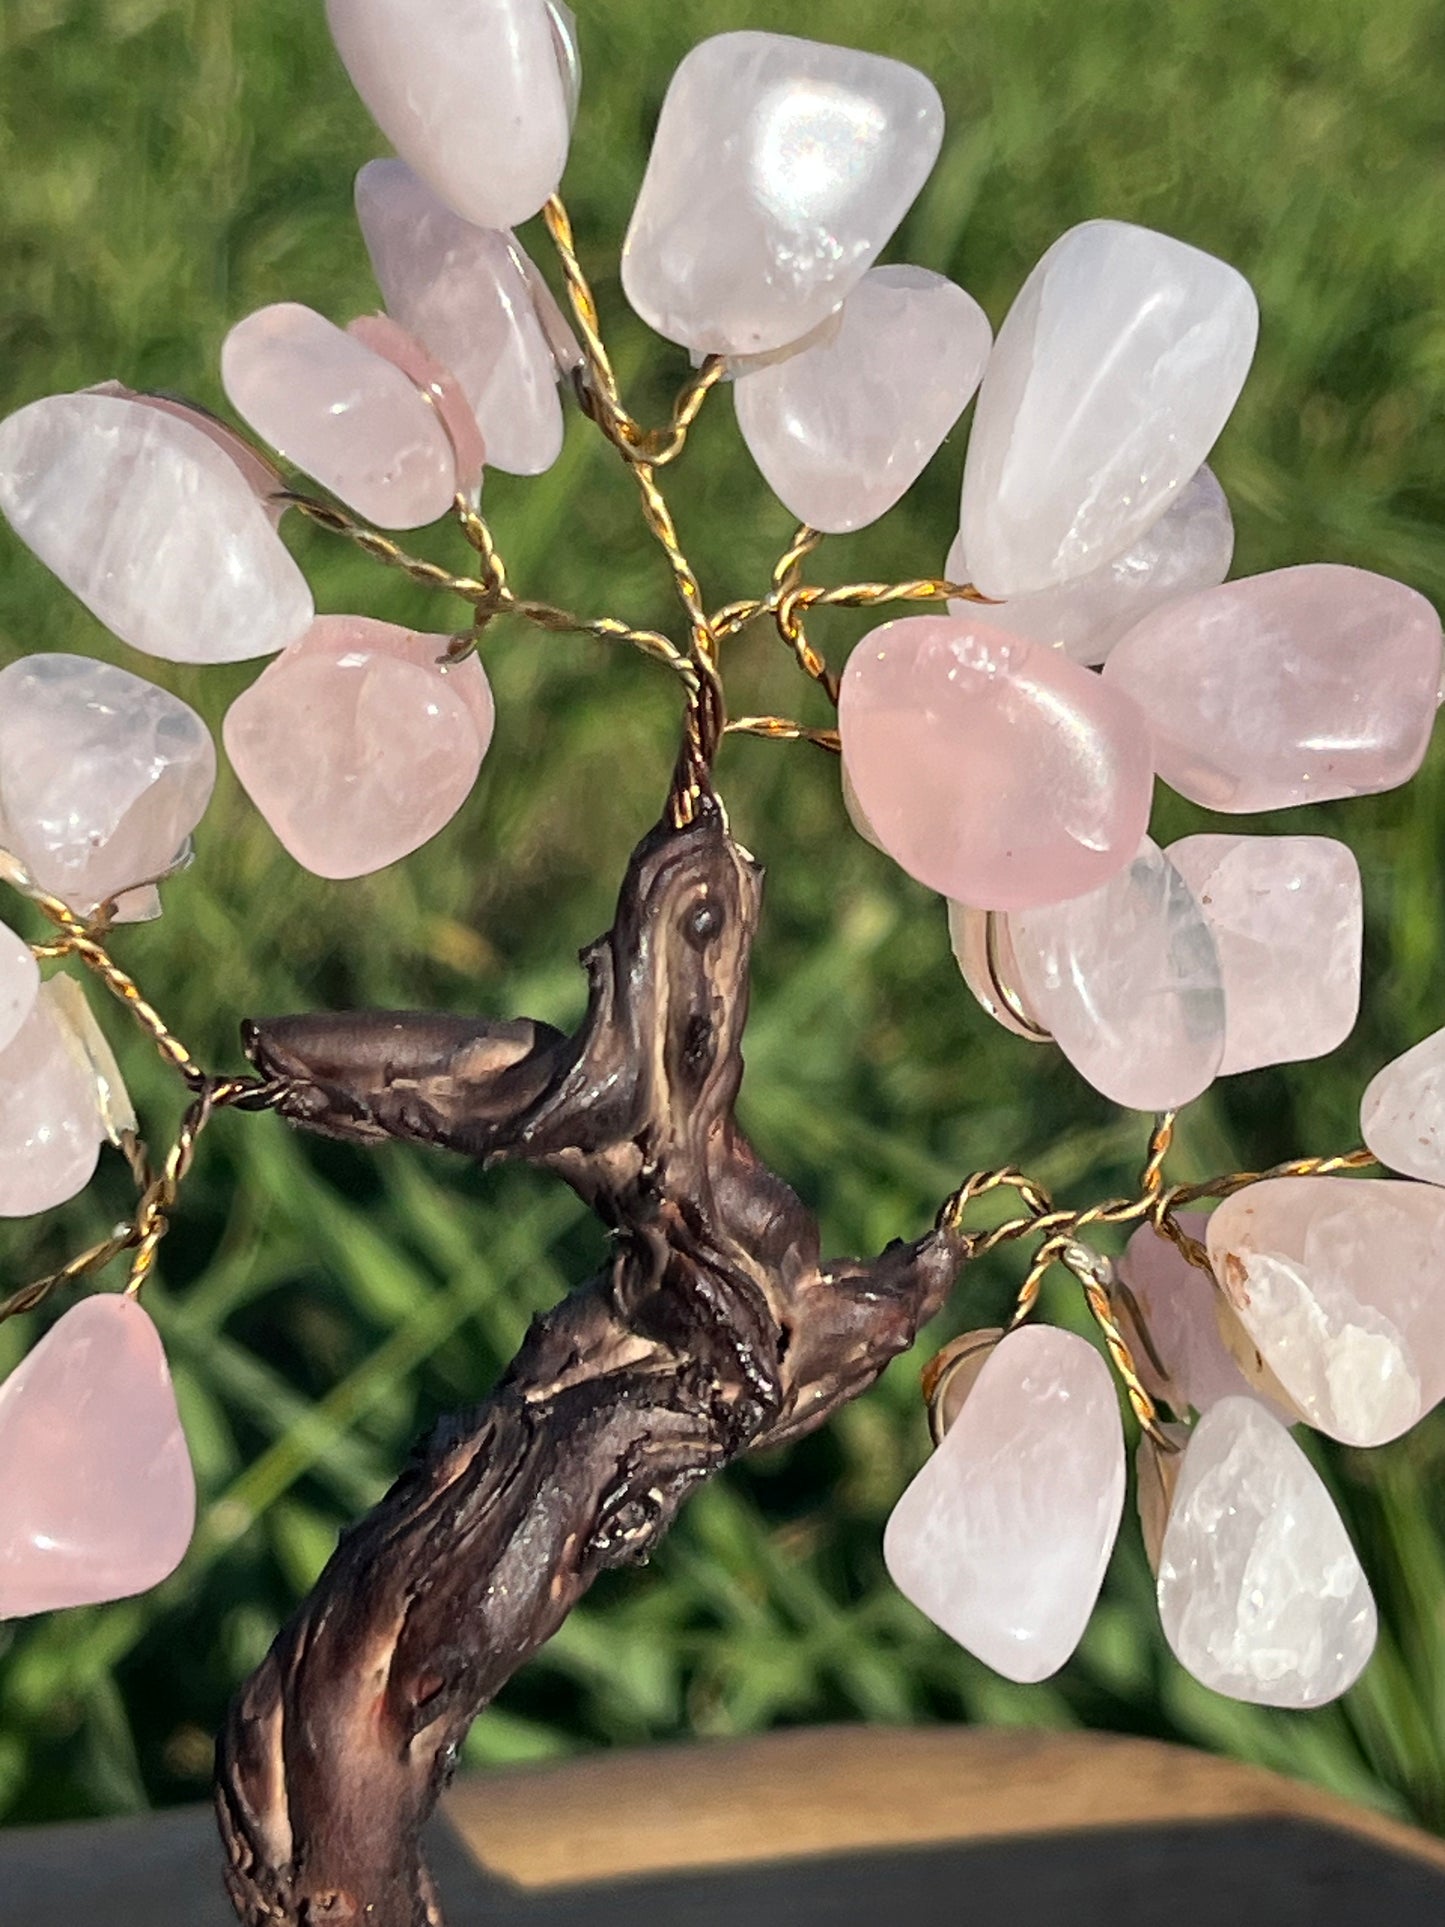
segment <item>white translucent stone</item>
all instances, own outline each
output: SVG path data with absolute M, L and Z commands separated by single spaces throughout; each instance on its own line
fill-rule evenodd
M 0 1217 L 28 1216 L 51 1209 L 77 1195 L 91 1179 L 107 1132 L 91 1070 L 76 1047 L 55 981 L 44 985 L 18 1034 L 0 1056 Z
M 937 91 L 924 74 L 889 58 L 788 36 L 749 30 L 706 39 L 683 59 L 669 87 L 622 255 L 623 288 L 634 310 L 664 337 L 705 353 L 747 355 L 778 348 L 807 334 L 836 309 L 872 264 L 927 178 L 940 147 L 945 117 Z
M 1094 666 L 1105 661 L 1116 642 L 1143 617 L 1167 601 L 1225 581 L 1232 560 L 1234 540 L 1233 523 L 1224 493 L 1210 469 L 1203 465 L 1168 509 L 1123 553 L 1086 574 L 1032 594 L 1010 597 L 996 616 L 1001 628 L 1057 648 L 1076 661 Z M 948 580 L 962 584 L 971 578 L 961 533 L 951 548 L 944 568 Z M 954 614 L 967 614 L 969 605 L 957 600 L 947 605 Z
M 886 1527 L 883 1552 L 891 1577 L 908 1599 L 968 1651 L 1010 1679 L 1032 1682 L 1047 1678 L 1065 1663 L 1081 1639 L 1100 1589 L 1119 1524 L 1126 1485 L 1123 1438 L 1114 1386 L 1101 1356 L 1078 1335 L 1047 1326 L 1016 1329 L 995 1346 L 943 1442 L 903 1494 Z
M 107 1139 L 120 1149 L 125 1138 L 137 1131 L 137 1116 L 116 1059 L 108 1041 L 97 1022 L 80 984 L 72 977 L 62 975 L 51 979 L 47 988 L 58 1021 L 72 1055 L 91 1081 L 96 1106 Z
M 0 1051 L 4 1050 L 15 1038 L 34 1005 L 40 986 L 39 969 L 29 945 L 6 925 L 0 923 Z
M 1252 359 L 1258 324 L 1257 303 L 1244 277 L 1220 260 L 1160 233 L 1102 219 L 1069 230 L 1049 249 L 1029 277 L 1003 323 L 978 400 L 965 468 L 960 533 L 974 583 L 989 597 L 1021 597 L 1091 573 L 1128 549 L 1167 510 L 1196 473 L 1232 409 Z
M 146 894 L 130 888 L 166 873 L 184 850 L 210 799 L 216 771 L 214 744 L 202 720 L 177 697 L 113 665 L 62 653 L 20 658 L 0 672 L 0 843 L 18 857 L 36 883 L 84 915 L 117 896 L 119 921 L 145 916 L 151 908 Z
M 1313 1427 L 1352 1446 L 1377 1446 L 1403 1434 L 1445 1393 L 1445 1190 L 1400 1181 L 1304 1177 L 1265 1179 L 1227 1198 L 1210 1217 L 1207 1244 L 1215 1275 L 1253 1343 L 1292 1400 Z
M 950 946 L 965 983 L 980 1006 L 1006 1031 L 1034 1042 L 1050 1042 L 1048 1032 L 1027 1013 L 1020 989 L 1019 971 L 1009 931 L 1009 918 L 1003 914 L 978 910 L 951 900 L 947 905 Z
M 1225 1008 L 1216 948 L 1192 893 L 1164 854 L 1147 838 L 1129 867 L 1086 895 L 1060 903 L 1009 913 L 1009 934 L 1026 1009 L 1052 1037 L 1088 1082 L 1116 1103 L 1151 1113 L 1177 1107 L 1200 1095 L 1216 1075 L 1225 1039 Z
M 331 35 L 357 91 L 396 150 L 459 215 L 481 227 L 509 227 L 536 214 L 560 183 L 570 139 L 571 84 L 553 13 L 543 0 L 326 0 Z
M 569 124 L 574 124 L 580 99 L 582 72 L 576 13 L 564 0 L 546 0 L 555 49 L 563 81 Z
M 1360 1112 L 1365 1144 L 1385 1166 L 1406 1176 L 1445 1186 L 1445 1032 L 1442 1028 L 1382 1069 L 1367 1087 Z
M 554 356 L 537 310 L 529 262 L 510 233 L 474 227 L 452 212 L 403 161 L 378 159 L 361 168 L 355 190 L 357 216 L 389 314 L 437 358 L 457 380 L 482 430 L 489 464 L 512 473 L 537 474 L 550 467 L 562 449 L 563 421 Z
M 1362 889 L 1358 865 L 1351 851 L 1337 840 L 1321 837 L 1270 837 L 1228 834 L 1191 836 L 1174 843 L 1166 853 L 1199 902 L 1219 954 L 1226 1006 L 1226 1041 L 1220 1075 L 1323 1056 L 1338 1047 L 1353 1030 L 1359 1008 L 1363 935 Z
M 1179 1474 L 1158 1564 L 1157 1593 L 1162 1626 L 1171 1648 L 1185 1669 L 1213 1691 L 1253 1703 L 1303 1709 L 1339 1698 L 1358 1677 L 1372 1653 L 1377 1631 L 1376 1610 L 1364 1573 L 1331 1498 L 1303 1452 L 1276 1419 L 1252 1399 L 1229 1398 L 1211 1408 L 1193 1430 Z
M 305 631 L 314 613 L 310 590 L 241 469 L 213 439 L 194 423 L 133 397 L 85 392 L 41 399 L 0 423 L 0 508 L 22 539 L 109 629 L 133 647 L 170 661 L 208 663 L 244 660 L 276 652 Z
M 954 282 L 920 267 L 892 266 L 870 269 L 844 303 L 840 325 L 828 339 L 789 357 L 738 374 L 733 390 L 740 431 L 770 488 L 799 521 L 830 534 L 861 528 L 886 512 L 910 487 L 957 420 L 979 383 L 991 343 L 991 327 L 977 302 Z

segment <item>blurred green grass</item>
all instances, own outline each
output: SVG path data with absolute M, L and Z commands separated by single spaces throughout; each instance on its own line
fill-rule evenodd
M 1216 459 L 1237 514 L 1239 572 L 1322 558 L 1376 567 L 1443 599 L 1442 18 L 1431 0 L 1185 0 L 1065 7 L 1034 0 L 830 0 L 829 7 L 585 0 L 585 94 L 566 191 L 637 412 L 660 417 L 686 366 L 625 312 L 615 257 L 668 74 L 705 33 L 757 23 L 892 53 L 931 73 L 950 110 L 941 164 L 889 253 L 954 274 L 998 321 L 1032 260 L 1063 227 L 1098 214 L 1149 222 L 1226 256 L 1253 279 L 1265 313 L 1257 367 Z M 382 1491 L 418 1429 L 486 1388 L 528 1320 L 595 1263 L 600 1238 L 567 1194 L 522 1172 L 490 1176 L 400 1151 L 372 1158 L 290 1137 L 272 1120 L 222 1119 L 205 1144 L 151 1300 L 171 1352 L 206 1509 L 183 1571 L 151 1598 L 0 1628 L 0 1818 L 33 1821 L 198 1796 L 224 1701 L 323 1562 L 341 1525 Z M 1055 1682 L 1025 1690 L 987 1675 L 889 1590 L 878 1554 L 882 1520 L 926 1448 L 913 1357 L 819 1437 L 698 1496 L 649 1572 L 608 1579 L 474 1730 L 472 1761 L 817 1719 L 966 1719 L 1163 1733 L 1267 1763 L 1445 1829 L 1445 1426 L 1438 1416 L 1386 1452 L 1320 1455 L 1365 1555 L 1383 1610 L 1379 1657 L 1341 1706 L 1289 1717 L 1218 1700 L 1186 1680 L 1164 1651 L 1132 1522 L 1080 1655 Z M 215 356 L 227 325 L 266 300 L 301 299 L 342 320 L 377 303 L 348 207 L 353 169 L 381 147 L 327 47 L 320 6 L 268 0 L 6 0 L 0 16 L 0 409 L 114 375 L 221 406 Z M 620 865 L 658 807 L 673 753 L 672 687 L 658 670 L 603 646 L 500 630 L 487 646 L 501 726 L 475 799 L 431 848 L 394 872 L 340 887 L 302 877 L 224 777 L 192 871 L 168 888 L 164 922 L 124 935 L 122 957 L 205 1061 L 234 1065 L 236 1018 L 277 1009 L 398 1003 L 572 1020 L 582 1001 L 573 952 L 607 923 Z M 1126 1182 L 1144 1132 L 1091 1097 L 1056 1059 L 990 1029 L 956 982 L 939 907 L 846 830 L 832 766 L 805 746 L 730 745 L 721 774 L 740 834 L 770 866 L 743 1114 L 764 1151 L 819 1209 L 830 1249 L 870 1250 L 919 1226 L 966 1169 L 1015 1157 L 1082 1203 Z M 1350 1044 L 1327 1063 L 1235 1079 L 1185 1117 L 1176 1169 L 1186 1177 L 1354 1142 L 1358 1093 L 1376 1066 L 1445 1018 L 1440 965 L 1442 756 L 1403 793 L 1280 820 L 1346 836 L 1362 859 L 1369 911 L 1367 1009 Z M 518 587 L 579 610 L 671 624 L 668 583 L 601 439 L 576 421 L 557 469 L 535 482 L 490 481 L 487 508 Z M 741 451 L 725 398 L 712 405 L 675 477 L 677 516 L 713 603 L 756 588 L 790 530 Z M 13 539 L 0 539 L 0 655 L 62 647 L 124 660 L 218 717 L 255 666 L 196 672 L 138 660 L 109 641 Z M 937 568 L 955 528 L 960 438 L 878 528 L 824 548 L 827 580 Z M 310 531 L 294 532 L 320 604 L 445 629 L 461 614 Z M 113 1159 L 90 1197 L 48 1220 L 6 1227 L 6 1285 L 45 1268 L 127 1207 Z M 730 661 L 735 706 L 818 715 L 781 652 L 754 637 Z M 175 1122 L 175 1089 L 105 1011 L 154 1138 Z M 1014 1278 L 1007 1258 L 974 1276 L 938 1332 L 994 1318 Z M 841 614 L 815 626 L 837 660 L 865 625 Z M 0 1330 L 0 1371 L 39 1331 L 36 1318 Z M 1155 827 L 1173 837 L 1206 819 L 1168 798 Z

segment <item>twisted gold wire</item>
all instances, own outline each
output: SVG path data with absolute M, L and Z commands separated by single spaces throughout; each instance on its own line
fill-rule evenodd
M 725 726 L 723 734 L 747 734 L 777 740 L 809 742 L 836 755 L 841 752 L 841 743 L 837 730 L 813 728 L 785 718 L 773 716 L 748 716 L 729 720 Z

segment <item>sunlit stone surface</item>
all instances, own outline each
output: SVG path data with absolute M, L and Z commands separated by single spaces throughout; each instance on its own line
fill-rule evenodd
M 912 484 L 958 419 L 980 380 L 992 338 L 988 320 L 971 296 L 946 278 L 917 267 L 891 266 L 869 270 L 845 302 L 838 330 L 826 342 L 737 377 L 733 394 L 741 432 L 771 489 L 799 520 L 825 532 L 844 532 L 864 526 L 886 512 Z
M 436 413 L 451 445 L 455 486 L 474 506 L 480 497 L 486 449 L 477 420 L 456 379 L 419 342 L 385 313 L 358 317 L 348 324 L 346 333 L 406 375 Z
M 1385 1166 L 1406 1176 L 1445 1186 L 1445 1032 L 1442 1028 L 1382 1069 L 1367 1087 L 1362 1104 L 1361 1121 L 1365 1144 Z
M 1205 1090 L 1218 1069 L 1225 1037 L 1225 1006 L 1215 945 L 1192 893 L 1163 853 L 1147 838 L 1127 868 L 1081 897 L 1012 913 L 1008 922 L 1025 1005 L 1091 1085 L 1119 1105 L 1159 1112 L 1185 1104 Z
M 0 1619 L 123 1598 L 156 1586 L 178 1566 L 189 1545 L 195 1518 L 194 1480 L 164 1353 L 150 1316 L 136 1300 L 103 1293 L 78 1302 L 40 1340 L 0 1387 L 0 1461 L 7 1473 L 0 1485 Z
M 262 504 L 273 526 L 279 526 L 287 505 L 274 497 L 287 486 L 280 470 L 260 451 L 230 426 L 201 406 L 166 394 L 135 391 L 115 380 L 88 387 L 84 392 L 129 400 L 190 424 L 230 458 Z
M 510 234 L 473 226 L 456 215 L 400 160 L 376 160 L 360 169 L 355 192 L 358 219 L 388 311 L 456 377 L 481 427 L 490 464 L 512 473 L 537 474 L 550 467 L 561 451 L 564 419 L 557 389 L 557 368 L 537 305 L 525 255 Z
M 476 657 L 444 668 L 436 663 L 449 641 L 356 616 L 320 617 L 304 641 L 280 658 L 233 704 L 225 719 L 224 741 L 237 776 L 288 852 L 307 869 L 326 878 L 345 878 L 370 873 L 408 854 L 435 835 L 461 807 L 472 787 L 494 726 L 491 692 Z
M 996 617 L 1011 632 L 1060 649 L 1073 660 L 1092 665 L 1104 662 L 1119 639 L 1146 615 L 1166 601 L 1224 581 L 1233 555 L 1233 523 L 1224 493 L 1208 466 L 1201 467 L 1164 514 L 1122 554 L 1086 574 L 1032 594 L 1010 597 Z M 968 582 L 969 566 L 961 535 L 954 542 L 944 567 L 948 581 Z M 967 614 L 968 604 L 951 600 L 950 613 Z
M 78 1195 L 92 1177 L 106 1132 L 92 1069 L 76 1045 L 54 984 L 43 985 L 28 1016 L 0 1058 L 0 1217 L 23 1217 L 46 1211 Z
M 1272 1416 L 1254 1400 L 1229 1398 L 1215 1406 L 1199 1421 L 1187 1447 L 1162 1545 L 1157 1584 L 1161 1621 L 1172 1651 L 1189 1672 L 1215 1692 L 1265 1705 L 1307 1709 L 1335 1699 L 1356 1680 L 1372 1653 L 1377 1631 L 1376 1609 L 1360 1564 L 1329 1494 L 1298 1445 Z
M 1137 1307 L 1148 1340 L 1132 1347 L 1141 1378 L 1152 1396 L 1164 1399 L 1177 1410 L 1188 1405 L 1203 1413 L 1226 1397 L 1266 1396 L 1245 1378 L 1222 1334 L 1222 1323 L 1238 1323 L 1210 1274 L 1188 1261 L 1172 1241 L 1147 1224 L 1135 1231 L 1117 1264 L 1118 1278 Z M 1203 1242 L 1208 1220 L 1206 1213 L 1180 1212 L 1179 1225 L 1193 1239 Z M 1274 1410 L 1289 1423 L 1295 1415 L 1276 1403 Z
M 1215 1275 L 1261 1355 L 1310 1424 L 1347 1444 L 1380 1445 L 1406 1432 L 1445 1392 L 1445 1191 L 1405 1182 L 1338 1178 L 1280 1178 L 1254 1184 L 1225 1200 L 1210 1217 L 1207 1242 Z
M 748 31 L 703 40 L 679 65 L 668 90 L 621 259 L 624 291 L 636 312 L 663 336 L 697 350 L 738 356 L 778 348 L 807 334 L 841 303 L 870 267 L 929 175 L 940 148 L 945 116 L 935 87 L 922 73 L 889 58 L 783 35 Z
M 1229 416 L 1253 357 L 1258 321 L 1257 303 L 1245 279 L 1228 264 L 1168 236 L 1117 221 L 1095 220 L 1073 228 L 1053 244 L 1033 270 L 1002 325 L 979 398 L 966 461 L 961 509 L 961 538 L 975 584 L 990 597 L 1020 597 L 1090 573 L 1131 547 L 1189 484 Z
M 1048 1032 L 1026 1011 L 1007 916 L 980 911 L 953 901 L 947 906 L 950 945 L 962 977 L 977 1002 L 1002 1028 L 1031 1041 L 1048 1041 Z
M 482 227 L 508 227 L 537 213 L 560 182 L 569 146 L 573 83 L 547 0 L 354 0 L 326 0 L 331 35 L 357 91 L 396 150 L 459 215 Z
M 1362 892 L 1358 864 L 1348 847 L 1331 838 L 1201 835 L 1178 840 L 1166 853 L 1198 900 L 1218 950 L 1226 1005 L 1226 1039 L 1221 1075 L 1322 1056 L 1339 1046 L 1352 1031 L 1359 1008 L 1363 934 Z
M 131 886 L 163 874 L 178 857 L 209 802 L 215 778 L 215 750 L 205 723 L 180 699 L 116 666 L 56 652 L 21 658 L 0 671 L 0 843 L 18 857 L 38 884 L 83 914 Z M 121 895 L 121 920 L 150 910 L 144 891 Z
M 1126 867 L 1135 855 L 1147 821 L 1152 785 L 1148 737 L 1132 704 L 1118 701 L 1098 677 L 1037 644 L 1022 641 L 983 621 L 936 616 L 899 619 L 874 630 L 855 647 L 842 679 L 840 718 L 843 757 L 856 797 L 883 848 L 915 878 L 949 898 L 982 908 L 1015 909 L 1083 894 Z
M 1118 1528 L 1125 1487 L 1124 1446 L 1117 1401 L 1107 1366 L 1086 1340 L 1056 1328 L 1032 1325 L 1013 1332 L 995 1347 L 941 1445 L 906 1490 L 887 1524 L 883 1550 L 890 1575 L 907 1598 L 968 1651 L 1010 1679 L 1034 1683 L 1059 1670 L 1077 1646 L 1095 1604 Z
M 1420 767 L 1434 723 L 1442 662 L 1440 618 L 1426 599 L 1404 585 L 1367 571 L 1331 564 L 1314 564 L 1272 572 L 1207 589 L 1156 611 L 1132 629 L 1111 654 L 1104 675 L 1143 707 L 1154 733 L 1159 774 L 1176 790 L 1207 807 L 1235 814 L 1380 791 L 1403 784 Z
M 582 69 L 576 13 L 564 0 L 545 0 L 556 53 L 563 81 L 569 124 L 574 124 L 581 93 Z
M 0 923 L 0 1053 L 15 1039 L 34 1006 L 40 985 L 39 969 L 28 944 L 6 925 Z
M 456 456 L 437 414 L 407 375 L 357 339 L 300 303 L 280 303 L 257 311 L 232 327 L 221 348 L 221 375 L 228 397 L 241 415 L 272 447 L 367 519 L 385 528 L 414 528 L 438 519 L 451 505 L 457 485 Z
M 137 1131 L 137 1117 L 112 1048 L 99 1026 L 81 983 L 69 975 L 61 974 L 49 979 L 45 991 L 72 1055 L 90 1080 L 103 1131 L 110 1142 L 120 1148 L 125 1134 Z
M 20 537 L 108 629 L 137 649 L 176 662 L 227 662 L 273 653 L 302 634 L 314 614 L 310 591 L 242 469 L 212 437 L 193 422 L 136 398 L 86 392 L 40 399 L 0 423 L 0 508 Z

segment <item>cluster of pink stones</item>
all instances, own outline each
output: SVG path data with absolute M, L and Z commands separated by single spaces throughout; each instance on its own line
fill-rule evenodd
M 1154 779 L 1228 814 L 1382 790 L 1406 781 L 1426 753 L 1440 687 L 1441 624 L 1418 594 L 1367 572 L 1322 563 L 1233 582 L 1230 510 L 1205 461 L 1240 392 L 1255 346 L 1256 302 L 1236 270 L 1172 238 L 1110 220 L 1066 232 L 1030 274 L 996 339 L 973 297 L 928 269 L 875 263 L 938 157 L 944 111 L 929 80 L 895 60 L 757 31 L 703 42 L 673 77 L 623 252 L 623 288 L 641 318 L 695 356 L 725 356 L 741 434 L 780 500 L 819 531 L 859 529 L 898 501 L 978 393 L 949 575 L 993 601 L 879 626 L 850 657 L 839 704 L 845 795 L 857 826 L 948 904 L 963 974 L 1009 1027 L 1047 1035 L 1113 1100 L 1146 1111 L 1177 1108 L 1219 1075 L 1325 1053 L 1349 1032 L 1359 999 L 1359 872 L 1345 847 L 1324 837 L 1193 836 L 1162 851 L 1146 837 Z M 1376 1622 L 1367 1584 L 1326 1491 L 1286 1428 L 1300 1421 L 1359 1446 L 1397 1437 L 1445 1394 L 1445 1030 L 1382 1071 L 1364 1101 L 1366 1141 L 1404 1181 L 1278 1180 L 1249 1187 L 1188 1230 L 1207 1241 L 1208 1271 L 1146 1226 L 1109 1276 L 1165 1363 L 1150 1388 L 1192 1424 L 1170 1462 L 1146 1439 L 1138 1483 L 1166 1635 L 1184 1665 L 1224 1693 L 1307 1706 L 1342 1692 L 1367 1660 Z M 289 302 L 243 319 L 221 349 L 226 394 L 259 436 L 377 527 L 409 530 L 480 498 L 486 465 L 540 474 L 563 444 L 558 380 L 582 361 L 575 339 L 511 229 L 540 211 L 561 179 L 580 78 L 574 20 L 560 0 L 327 0 L 334 41 L 357 88 L 400 156 L 361 169 L 356 211 L 388 312 L 341 325 Z M 288 494 L 271 462 L 205 411 L 110 384 L 35 402 L 0 424 L 0 506 L 16 531 L 122 642 L 170 662 L 273 660 L 227 714 L 223 740 L 240 779 L 287 850 L 319 876 L 356 877 L 417 849 L 460 809 L 493 736 L 492 697 L 476 660 L 447 660 L 447 640 L 348 615 L 321 617 L 278 534 Z M 1039 1326 L 993 1338 L 945 1437 L 890 1521 L 885 1554 L 902 1590 L 960 1642 L 1011 1678 L 1040 1679 L 1065 1662 L 1091 1615 L 1127 1486 L 1118 1400 L 1097 1349 Z M 0 1495 L 0 1617 L 117 1596 L 157 1583 L 182 1557 L 195 1507 L 189 1464 L 159 1340 L 138 1303 L 101 1296 L 67 1313 L 0 1389 L 0 1459 L 28 1469 Z M 0 836 L 15 880 L 89 915 L 158 915 L 157 883 L 184 861 L 215 777 L 214 747 L 187 705 L 120 668 L 46 655 L 0 672 Z M 0 928 L 0 1214 L 34 1213 L 74 1195 L 129 1118 L 120 1079 L 73 983 L 42 979 L 28 944 Z M 1019 1008 L 996 998 L 999 960 Z

